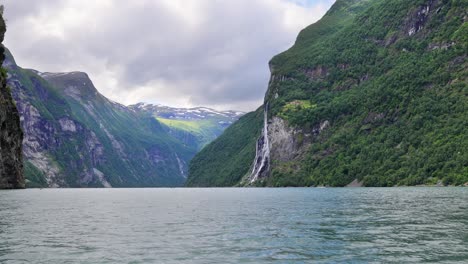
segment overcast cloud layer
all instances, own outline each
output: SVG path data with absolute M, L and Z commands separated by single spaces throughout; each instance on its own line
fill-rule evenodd
M 272 56 L 290 47 L 301 29 L 319 19 L 335 0 L 101 0 L 3 0 L 8 28 L 5 44 L 12 52 L 20 66 L 49 72 L 84 71 L 89 74 L 99 91 L 112 100 L 125 104 L 131 104 L 139 102 L 158 103 L 173 106 L 206 106 L 221 109 L 253 110 L 262 104 L 269 76 L 268 63 Z

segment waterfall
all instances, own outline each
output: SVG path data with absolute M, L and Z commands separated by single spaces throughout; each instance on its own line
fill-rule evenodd
M 264 110 L 264 124 L 262 134 L 257 141 L 256 148 L 256 155 L 254 161 L 252 170 L 249 177 L 250 183 L 255 182 L 265 171 L 269 169 L 269 165 L 270 147 L 268 135 L 268 104 L 266 104 Z

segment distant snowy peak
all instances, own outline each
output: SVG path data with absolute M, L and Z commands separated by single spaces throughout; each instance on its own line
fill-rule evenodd
M 214 119 L 218 119 L 223 123 L 229 124 L 238 119 L 245 114 L 244 112 L 231 110 L 225 111 L 219 111 L 209 108 L 205 107 L 185 108 L 176 108 L 155 104 L 139 103 L 134 105 L 130 105 L 129 108 L 135 111 L 142 111 L 151 113 L 156 116 L 163 118 L 169 119 L 184 120 L 197 120 Z

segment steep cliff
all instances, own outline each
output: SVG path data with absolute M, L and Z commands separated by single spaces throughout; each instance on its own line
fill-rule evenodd
M 25 186 L 23 175 L 22 150 L 22 144 L 21 144 L 23 136 L 20 125 L 19 115 L 9 89 L 6 84 L 7 73 L 2 67 L 0 75 L 0 189 L 24 188 Z M 3 19 L 3 14 L 0 13 L 0 43 L 3 42 L 6 29 L 5 23 Z M 5 50 L 2 44 L 0 44 L 0 63 L 4 61 L 4 52 Z
M 3 65 L 8 69 L 8 83 L 11 88 L 21 116 L 21 122 L 25 135 L 23 143 L 25 162 L 25 173 L 28 187 L 144 187 L 181 186 L 185 181 L 188 163 L 196 150 L 187 146 L 169 134 L 161 124 L 151 116 L 137 112 L 127 107 L 111 101 L 99 93 L 86 73 L 80 72 L 58 73 L 44 73 L 33 70 L 23 69 L 16 64 L 12 55 L 7 51 L 7 57 Z
M 356 0 L 350 1 L 338 0 L 321 20 L 302 31 L 291 49 L 273 58 L 270 63 L 271 78 L 265 98 L 266 112 L 262 130 L 257 132 L 258 141 L 246 147 L 257 152 L 248 165 L 244 160 L 242 166 L 251 167 L 235 184 L 269 186 L 344 186 L 352 182 L 356 185 L 377 186 L 432 184 L 439 183 L 461 185 L 468 181 L 468 134 L 466 130 L 468 123 L 467 49 L 468 43 L 468 17 L 465 0 L 428 0 L 412 1 Z M 206 162 L 207 153 L 200 152 L 192 161 L 188 183 L 197 186 L 201 178 L 229 178 L 228 174 L 209 175 L 215 166 L 236 161 L 239 153 L 232 153 L 228 156 L 210 152 L 209 157 L 215 157 L 216 162 Z M 239 132 L 226 137 L 222 136 L 211 145 L 222 146 L 238 138 Z

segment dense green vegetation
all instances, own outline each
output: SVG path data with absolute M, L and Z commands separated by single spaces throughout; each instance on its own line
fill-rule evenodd
M 208 145 L 199 152 L 190 163 L 190 176 L 185 185 L 192 187 L 215 186 L 232 186 L 237 184 L 248 171 L 255 156 L 255 146 L 252 148 L 261 132 L 263 113 L 263 109 L 258 109 L 257 111 L 249 113 L 242 117 L 235 123 L 225 130 L 225 132 L 216 140 Z
M 304 29 L 291 49 L 273 58 L 271 62 L 273 79 L 266 96 L 270 109 L 269 116 L 278 116 L 286 120 L 290 125 L 308 133 L 326 120 L 331 124 L 329 128 L 313 138 L 313 142 L 305 155 L 287 162 L 273 161 L 270 176 L 260 183 L 269 186 L 345 186 L 356 178 L 367 186 L 385 186 L 431 184 L 441 182 L 446 185 L 461 185 L 468 182 L 468 90 L 467 77 L 468 24 L 466 17 L 467 0 L 392 0 L 356 1 L 338 1 L 321 21 Z M 212 166 L 235 161 L 227 160 L 200 165 L 195 163 L 207 153 L 200 153 L 193 161 L 191 167 Z M 214 144 L 230 144 L 222 141 L 238 140 L 239 134 L 220 137 Z M 221 178 L 229 176 L 216 174 L 212 177 Z M 255 144 L 250 142 L 249 149 L 255 149 Z M 220 153 L 209 153 L 214 157 Z

